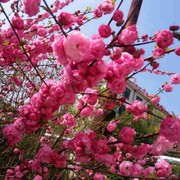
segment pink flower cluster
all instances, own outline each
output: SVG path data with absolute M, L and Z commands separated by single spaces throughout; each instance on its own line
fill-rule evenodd
M 35 157 L 34 163 L 31 164 L 37 165 L 41 163 L 52 164 L 57 168 L 61 168 L 66 166 L 66 159 L 67 159 L 65 155 L 61 155 L 57 153 L 58 152 L 52 150 L 50 146 L 46 144 L 44 144 L 42 148 L 39 149 Z M 42 166 L 41 169 L 39 169 L 41 172 Z M 35 166 L 32 168 L 36 168 Z
M 41 1 L 42 0 L 23 0 L 24 6 L 24 12 L 28 14 L 29 16 L 33 16 L 37 14 L 39 11 L 39 5 Z
M 133 113 L 134 115 L 134 119 L 135 121 L 139 119 L 140 118 L 145 118 L 146 116 L 146 112 L 144 111 L 147 111 L 148 107 L 147 109 L 147 105 L 146 107 L 143 102 L 138 100 L 133 101 L 130 105 L 128 105 L 126 106 L 126 110 L 127 110 Z
M 110 14 L 112 11 L 113 13 L 113 11 L 115 7 L 115 3 L 113 1 L 109 0 L 104 0 L 103 2 L 98 5 L 98 6 L 94 11 L 94 17 L 99 18 L 103 15 Z
M 105 79 L 107 80 L 109 89 L 113 92 L 119 94 L 123 93 L 125 90 L 126 83 L 125 82 L 125 77 L 129 74 L 135 70 L 139 69 L 143 65 L 144 61 L 144 59 L 140 57 L 139 59 L 135 59 L 132 55 L 126 52 L 123 52 L 120 57 L 119 59 L 115 60 L 109 64 L 109 66 L 106 75 Z
M 95 86 L 99 83 L 99 81 L 103 79 L 106 73 L 107 67 L 107 65 L 105 61 L 103 60 L 95 60 L 94 62 L 89 64 L 87 61 L 85 61 L 78 63 L 74 64 L 72 63 L 67 66 L 66 66 L 63 76 L 62 74 L 63 82 L 69 82 L 72 86 L 74 91 L 77 92 L 85 91 L 88 87 L 91 88 Z
M 41 123 L 39 123 L 43 120 L 47 120 L 53 117 L 53 113 L 58 110 L 59 106 L 63 104 L 69 104 L 74 103 L 75 99 L 75 95 L 71 88 L 67 88 L 66 86 L 61 83 L 54 80 L 50 80 L 46 82 L 47 86 L 44 84 L 41 86 L 40 91 L 32 96 L 30 101 L 27 105 L 23 105 L 23 106 L 19 108 L 19 117 L 14 119 L 14 124 L 7 125 L 4 129 L 3 131 L 3 135 L 8 139 L 9 145 L 14 145 L 20 141 L 24 133 L 29 133 L 35 131 L 41 127 Z
M 135 43 L 134 42 L 138 39 L 138 33 L 135 25 L 130 25 L 132 26 L 128 26 L 126 29 L 122 30 L 122 31 L 118 37 L 119 43 L 126 45 L 130 45 Z
M 180 119 L 171 117 L 172 116 L 168 116 L 165 120 L 162 121 L 160 129 L 160 135 L 165 137 L 165 138 L 171 142 L 173 142 L 179 144 L 180 144 Z

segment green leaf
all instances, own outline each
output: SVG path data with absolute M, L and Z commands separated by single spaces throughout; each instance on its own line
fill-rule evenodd
M 116 1 L 117 0 L 112 0 L 112 3 L 115 3 Z
M 86 12 L 90 12 L 92 9 L 89 5 L 86 9 Z

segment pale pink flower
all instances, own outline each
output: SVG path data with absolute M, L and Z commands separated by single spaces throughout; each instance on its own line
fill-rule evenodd
M 122 175 L 127 176 L 131 176 L 133 169 L 133 163 L 129 161 L 124 161 L 120 164 L 119 169 L 119 174 Z
M 112 0 L 104 0 L 103 2 L 99 4 L 96 10 L 98 10 L 98 11 L 102 13 L 100 14 L 109 14 L 114 10 L 115 4 Z
M 116 128 L 116 123 L 114 122 L 110 122 L 107 126 L 107 130 L 110 132 L 114 131 Z
M 43 176 L 37 175 L 32 179 L 35 180 L 42 180 L 43 178 L 41 177 Z
M 137 163 L 133 165 L 133 169 L 131 175 L 134 177 L 138 177 L 142 174 L 143 168 L 140 164 Z
M 161 56 L 165 54 L 165 49 L 157 47 L 157 48 L 154 49 L 153 54 L 153 58 L 155 59 L 159 59 L 157 58 L 163 57 Z
M 89 56 L 90 40 L 89 38 L 84 35 L 79 31 L 72 31 L 68 36 L 65 41 L 64 44 L 64 48 L 66 56 L 70 59 L 69 60 L 76 62 L 80 62 L 84 60 Z
M 164 88 L 165 92 L 171 92 L 173 88 L 173 86 L 171 84 L 167 83 L 168 84 L 164 84 L 162 87 Z
M 158 47 L 162 48 L 166 48 L 172 44 L 173 42 L 173 35 L 171 31 L 167 30 L 163 30 L 157 34 L 156 42 L 158 46 Z
M 93 106 L 89 105 L 82 109 L 81 113 L 80 111 L 80 116 L 85 117 L 89 117 L 90 116 L 91 118 L 94 114 L 94 110 Z
M 151 146 L 151 153 L 156 156 L 162 155 L 168 148 L 173 148 L 174 143 L 169 141 L 170 140 L 168 140 L 163 136 L 160 135 L 157 140 L 157 141 L 154 142 Z
M 126 29 L 122 30 L 122 31 L 118 37 L 119 42 L 125 45 L 129 45 L 134 44 L 134 43 L 138 38 L 138 34 L 137 29 L 135 25 L 130 25 L 132 26 L 128 26 Z
M 171 83 L 174 84 L 180 84 L 180 74 L 176 74 L 178 73 L 174 74 L 171 78 Z
M 63 116 L 61 119 L 60 125 L 64 125 L 68 128 L 69 128 L 75 125 L 76 122 L 74 118 L 71 114 L 67 113 L 64 115 Z
M 172 172 L 172 168 L 170 164 L 163 159 L 159 158 L 156 163 L 155 166 L 156 171 L 157 175 L 157 177 L 169 177 L 170 176 Z

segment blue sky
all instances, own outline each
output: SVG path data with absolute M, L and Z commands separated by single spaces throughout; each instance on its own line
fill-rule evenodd
M 152 35 L 156 32 L 163 29 L 168 29 L 170 25 L 180 25 L 180 13 L 179 9 L 180 5 L 180 0 L 144 0 L 142 6 L 140 14 L 137 25 L 139 32 L 139 36 L 146 34 Z M 170 76 L 159 76 L 148 73 L 142 73 L 137 76 L 137 84 L 146 90 L 149 94 L 157 93 L 158 90 L 164 82 L 170 82 Z M 175 85 L 173 92 L 169 93 L 164 93 L 160 95 L 161 99 L 160 104 L 166 107 L 169 112 L 173 112 L 180 116 L 180 85 Z M 175 55 L 173 52 L 164 58 L 159 60 L 160 64 L 161 64 L 159 70 L 166 71 L 180 73 L 180 57 Z M 97 6 L 103 0 L 74 0 L 74 3 L 70 4 L 71 5 L 63 10 L 66 11 L 73 12 L 78 9 L 83 11 L 87 6 L 91 6 L 93 8 Z M 88 36 L 90 36 L 97 33 L 97 27 L 102 23 L 106 24 L 109 20 L 110 16 L 105 16 L 102 19 L 93 21 L 93 22 L 88 24 L 82 29 L 84 33 Z M 124 12 L 126 17 L 128 11 L 132 0 L 124 0 L 124 1 L 120 9 Z M 155 44 L 146 46 L 146 52 L 145 57 L 149 57 Z M 178 46 L 180 46 L 180 41 L 175 41 L 171 48 Z M 48 0 L 49 3 L 54 1 Z M 117 0 L 117 4 L 118 2 L 121 0 Z M 7 10 L 7 5 L 6 8 Z

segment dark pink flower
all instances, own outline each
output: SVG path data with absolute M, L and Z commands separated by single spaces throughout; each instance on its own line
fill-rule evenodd
M 118 10 L 116 10 L 113 15 L 113 20 L 119 22 L 117 21 L 123 20 L 124 15 L 122 11 Z
M 111 34 L 111 29 L 109 25 L 105 25 L 104 24 L 100 25 L 98 29 L 99 35 L 103 38 L 108 38 Z
M 161 32 L 157 34 L 156 42 L 158 46 L 158 47 L 162 48 L 166 48 L 172 44 L 173 42 L 173 35 L 171 31 L 167 30 L 162 30 Z
M 42 0 L 23 0 L 24 6 L 24 12 L 28 14 L 29 16 L 33 16 L 37 14 L 39 11 L 39 5 L 41 1 Z

